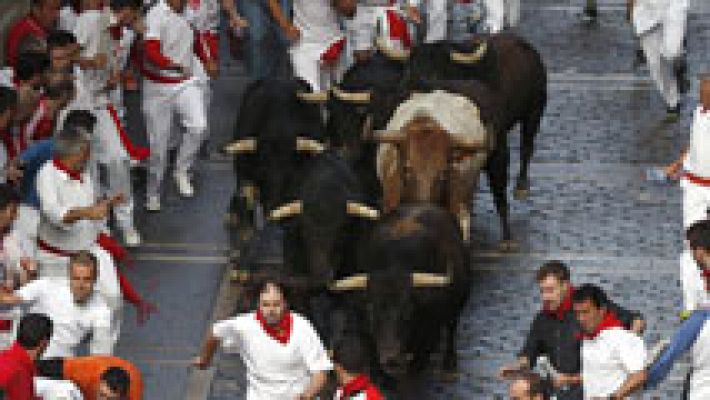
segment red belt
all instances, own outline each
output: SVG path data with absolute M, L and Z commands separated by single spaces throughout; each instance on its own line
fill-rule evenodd
M 692 183 L 701 186 L 710 187 L 710 178 L 704 177 L 702 177 L 686 171 L 685 173 L 684 171 L 683 177 Z

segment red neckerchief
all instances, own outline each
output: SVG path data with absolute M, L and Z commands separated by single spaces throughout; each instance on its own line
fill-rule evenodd
M 290 338 L 292 331 L 293 320 L 290 312 L 285 312 L 280 322 L 274 327 L 268 324 L 259 310 L 257 310 L 256 317 L 264 331 L 275 340 L 282 344 L 287 344 Z
M 543 309 L 543 312 L 551 317 L 556 318 L 559 322 L 563 320 L 565 314 L 572 309 L 573 304 L 572 297 L 574 292 L 574 288 L 570 285 L 567 293 L 565 297 L 559 307 L 555 310 L 550 310 L 546 308 Z
M 113 40 L 117 41 L 121 40 L 123 32 L 122 26 L 120 25 L 112 25 L 108 27 L 108 30 L 110 35 Z
M 198 10 L 200 7 L 201 0 L 188 0 L 188 6 L 193 10 Z
M 8 129 L 0 131 L 0 139 L 5 147 L 6 153 L 8 160 L 13 160 L 17 155 L 17 146 L 15 145 L 15 141 L 12 132 Z
M 614 313 L 610 311 L 606 311 L 604 317 L 598 326 L 596 327 L 595 331 L 590 334 L 580 333 L 579 338 L 582 340 L 592 340 L 596 338 L 600 333 L 606 330 L 613 328 L 624 328 L 623 324 L 618 319 Z
M 370 378 L 363 374 L 356 377 L 351 381 L 345 384 L 341 389 L 342 390 L 340 398 L 344 400 L 352 397 L 356 395 L 361 392 L 367 391 L 367 400 L 372 400 L 383 399 L 382 395 L 370 382 Z
M 386 14 L 390 37 L 392 39 L 401 41 L 402 45 L 406 48 L 411 48 L 411 37 L 408 30 L 407 24 L 403 17 L 394 10 L 386 10 Z
M 52 161 L 55 168 L 63 172 L 68 175 L 70 179 L 75 180 L 82 182 L 82 175 L 80 171 L 76 171 L 72 170 L 65 165 L 61 160 L 55 157 Z

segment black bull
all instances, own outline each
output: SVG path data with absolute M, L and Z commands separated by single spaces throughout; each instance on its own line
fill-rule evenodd
M 330 289 L 341 294 L 341 299 L 356 317 L 359 327 L 375 344 L 377 362 L 384 372 L 393 376 L 401 376 L 406 373 L 420 371 L 428 365 L 430 354 L 437 349 L 441 339 L 441 331 L 446 332 L 442 367 L 446 371 L 454 371 L 456 366 L 455 340 L 459 317 L 469 296 L 471 280 L 468 255 L 456 221 L 446 210 L 428 205 L 417 205 L 398 208 L 383 218 L 360 249 L 358 261 L 359 272 L 337 280 Z

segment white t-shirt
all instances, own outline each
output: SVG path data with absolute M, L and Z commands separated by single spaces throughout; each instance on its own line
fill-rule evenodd
M 639 336 L 623 328 L 613 328 L 602 331 L 596 338 L 589 340 L 583 340 L 581 352 L 582 358 L 582 374 L 584 394 L 584 399 L 591 399 L 597 397 L 605 398 L 619 389 L 629 375 L 642 370 L 646 359 L 646 354 L 644 342 Z
M 293 23 L 301 32 L 301 36 L 300 41 L 308 43 L 317 43 L 324 44 L 324 49 L 336 41 L 343 37 L 337 18 L 336 12 L 330 0 L 294 0 L 293 7 Z
M 227 351 L 239 353 L 245 363 L 248 384 L 246 400 L 293 400 L 306 388 L 313 373 L 332 369 L 332 364 L 320 339 L 309 321 L 295 313 L 291 313 L 293 320 L 291 336 L 287 344 L 281 344 L 268 335 L 263 329 L 254 312 L 239 315 L 233 318 L 215 323 L 213 327 L 213 335 L 221 340 L 222 345 Z
M 36 178 L 36 182 L 40 203 L 40 220 L 38 235 L 40 239 L 57 248 L 66 251 L 75 251 L 88 250 L 95 242 L 97 237 L 103 226 L 103 221 L 80 220 L 69 224 L 63 222 L 64 215 L 72 209 L 94 205 L 96 199 L 92 176 L 87 172 L 83 172 L 81 181 L 72 179 L 65 172 L 59 171 L 50 160 L 41 168 Z
M 111 312 L 100 296 L 94 294 L 83 304 L 78 304 L 74 302 L 70 289 L 68 279 L 56 279 L 41 278 L 26 284 L 14 293 L 29 305 L 29 312 L 36 313 L 42 313 L 48 316 L 53 322 L 53 332 L 48 348 L 42 357 L 47 358 L 76 356 L 76 348 L 83 339 L 91 333 L 90 354 L 112 354 L 115 341 L 109 333 L 111 324 Z
M 710 178 L 710 111 L 703 112 L 700 105 L 695 111 L 691 131 L 690 143 L 688 157 L 685 167 L 689 172 L 704 178 Z
M 182 14 L 178 14 L 170 8 L 164 0 L 159 0 L 156 5 L 149 10 L 146 17 L 146 25 L 145 40 L 159 40 L 161 45 L 161 53 L 172 61 L 184 67 L 188 71 L 192 71 L 193 65 L 193 47 L 194 35 L 191 26 Z M 160 71 L 160 75 L 167 75 L 168 71 Z

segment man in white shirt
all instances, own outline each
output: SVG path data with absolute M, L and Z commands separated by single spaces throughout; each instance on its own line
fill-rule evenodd
M 627 330 L 614 314 L 607 309 L 608 299 L 603 290 L 597 286 L 589 284 L 585 284 L 576 289 L 573 295 L 573 307 L 582 331 L 581 339 L 582 381 L 585 399 L 616 399 L 617 392 L 642 375 L 646 358 L 644 342 L 638 335 Z
M 207 119 L 201 80 L 196 74 L 196 60 L 193 54 L 194 48 L 194 37 L 193 30 L 183 14 L 187 0 L 159 0 L 149 11 L 146 17 L 146 30 L 144 36 L 144 59 L 143 111 L 145 116 L 151 153 L 149 159 L 146 210 L 155 212 L 160 211 L 160 189 L 167 166 L 169 145 L 174 117 L 185 130 L 182 134 L 175 164 L 174 176 L 179 193 L 184 197 L 193 197 L 194 191 L 190 174 L 203 141 L 207 125 Z
M 136 246 L 140 244 L 140 237 L 134 223 L 130 170 L 130 160 L 140 161 L 148 156 L 147 150 L 137 149 L 128 136 L 122 123 L 116 106 L 110 101 L 109 94 L 119 83 L 123 65 L 119 65 L 118 40 L 113 38 L 111 30 L 120 30 L 126 25 L 130 25 L 138 16 L 140 9 L 140 1 L 112 1 L 113 9 L 102 8 L 100 0 L 84 1 L 84 8 L 77 18 L 74 34 L 81 49 L 81 59 L 94 61 L 90 63 L 81 63 L 78 78 L 79 85 L 84 89 L 80 92 L 84 98 L 78 99 L 79 106 L 91 110 L 97 116 L 93 162 L 106 171 L 107 182 L 100 182 L 106 185 L 106 195 L 111 196 L 121 193 L 127 198 L 124 203 L 116 206 L 114 210 L 117 224 L 123 234 L 124 242 L 129 246 Z
M 665 172 L 672 179 L 680 179 L 683 190 L 683 226 L 686 230 L 694 223 L 708 218 L 710 207 L 710 145 L 710 83 L 710 79 L 706 78 L 700 82 L 700 103 L 694 112 L 689 146 L 678 159 L 666 167 Z M 694 311 L 698 304 L 707 302 L 708 296 L 696 264 L 687 245 L 680 259 L 680 277 L 683 293 L 683 306 L 685 312 Z
M 48 358 L 77 356 L 76 351 L 81 341 L 91 334 L 91 340 L 89 346 L 91 354 L 112 354 L 117 338 L 111 334 L 111 311 L 95 290 L 98 274 L 97 259 L 88 252 L 79 252 L 71 257 L 69 271 L 69 279 L 57 279 L 41 278 L 31 282 L 12 293 L 0 293 L 0 303 L 8 305 L 24 305 L 29 308 L 29 312 L 46 314 L 53 322 L 54 330 L 48 347 L 42 357 Z
M 341 58 L 345 45 L 345 37 L 340 28 L 337 16 L 338 12 L 352 7 L 351 0 L 294 0 L 293 7 L 293 22 L 289 20 L 281 8 L 278 0 L 268 0 L 268 4 L 274 18 L 283 31 L 285 35 L 291 42 L 289 53 L 295 76 L 308 82 L 314 92 L 319 92 L 328 90 L 332 81 L 337 81 L 342 73 L 343 64 Z
M 688 0 L 627 0 L 635 32 L 640 40 L 641 46 L 647 60 L 651 77 L 657 84 L 667 108 L 667 121 L 674 121 L 678 119 L 680 111 L 679 101 L 679 83 L 674 70 L 674 62 L 681 56 L 688 9 Z
M 333 368 L 322 343 L 310 322 L 303 317 L 288 310 L 283 291 L 283 286 L 273 280 L 266 280 L 259 288 L 259 302 L 257 311 L 238 315 L 233 318 L 215 323 L 204 345 L 202 353 L 193 364 L 199 368 L 205 368 L 209 366 L 215 351 L 220 346 L 240 354 L 247 368 L 247 400 L 301 400 L 312 399 L 319 394 L 327 380 L 327 372 Z

